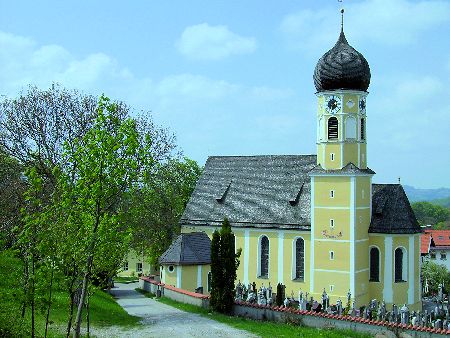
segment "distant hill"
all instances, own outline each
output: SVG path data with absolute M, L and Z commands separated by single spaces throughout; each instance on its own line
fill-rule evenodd
M 421 201 L 429 201 L 444 206 L 450 206 L 450 188 L 426 189 L 420 189 L 406 185 L 402 185 L 411 203 Z
M 437 199 L 429 201 L 434 204 L 441 205 L 439 206 L 450 208 L 450 197 L 446 197 L 448 198 Z

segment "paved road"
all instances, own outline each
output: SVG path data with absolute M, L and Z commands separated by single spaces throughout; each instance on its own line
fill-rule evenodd
M 141 317 L 143 325 L 135 328 L 127 329 L 119 327 L 97 328 L 92 328 L 92 334 L 98 337 L 169 337 L 173 338 L 180 337 L 235 337 L 239 338 L 250 337 L 257 337 L 245 331 L 239 330 L 199 315 L 182 311 L 144 296 L 134 290 L 138 285 L 138 283 L 124 284 L 116 283 L 116 287 L 111 292 L 117 299 L 117 301 L 129 314 Z

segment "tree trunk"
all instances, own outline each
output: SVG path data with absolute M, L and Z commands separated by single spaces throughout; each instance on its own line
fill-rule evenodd
M 73 317 L 74 301 L 75 296 L 75 292 L 70 292 L 70 302 L 69 317 L 67 325 L 67 331 L 66 338 L 69 338 L 72 324 Z M 73 283 L 72 286 L 73 288 Z
M 89 338 L 90 336 L 90 312 L 89 305 L 90 297 L 88 294 L 87 298 L 86 309 L 87 316 L 86 314 L 87 328 L 87 337 Z
M 22 304 L 22 308 L 21 317 L 23 318 L 25 317 L 27 301 L 28 287 L 29 278 L 28 269 L 28 261 L 24 255 L 23 259 L 24 265 L 24 277 L 23 284 L 24 296 L 25 296 L 23 301 Z
M 76 338 L 80 338 L 80 333 L 82 317 L 82 312 L 83 306 L 85 302 L 88 289 L 88 285 L 90 277 L 93 260 L 96 238 L 97 231 L 100 221 L 100 211 L 99 213 L 100 206 L 98 201 L 97 203 L 97 211 L 96 220 L 93 231 L 93 236 L 88 250 L 89 254 L 86 265 L 85 273 L 83 278 L 82 289 L 80 299 L 78 306 L 76 319 L 75 323 L 76 323 L 75 331 L 73 336 Z
M 35 261 L 34 252 L 32 255 L 32 267 L 31 265 L 32 271 L 32 275 L 33 277 L 31 283 L 31 334 L 32 338 L 36 337 L 35 336 Z
M 92 256 L 89 256 L 88 259 L 87 268 L 85 273 L 83 279 L 81 294 L 78 305 L 76 318 L 75 321 L 75 329 L 73 335 L 74 338 L 79 338 L 80 336 L 81 325 L 82 317 L 82 312 L 86 296 L 87 289 L 90 276 L 90 268 L 92 260 Z
M 53 265 L 51 271 L 51 276 L 49 288 L 49 294 L 47 311 L 46 318 L 45 331 L 45 335 L 44 337 L 46 338 L 48 334 L 48 328 L 50 312 L 52 299 L 52 292 L 53 280 L 54 272 Z

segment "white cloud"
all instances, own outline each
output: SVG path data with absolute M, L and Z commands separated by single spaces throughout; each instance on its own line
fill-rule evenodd
M 220 25 L 216 26 L 212 26 L 206 23 L 186 27 L 180 38 L 176 43 L 176 45 L 180 53 L 192 59 L 203 60 L 216 60 L 223 59 L 232 55 L 245 54 L 254 52 L 257 46 L 256 40 L 252 37 L 244 37 L 236 34 L 230 31 L 227 26 Z
M 450 2 L 439 0 L 414 2 L 405 0 L 366 0 L 361 2 L 345 4 L 346 12 L 344 27 L 346 32 L 351 32 L 351 42 L 360 42 L 364 40 L 385 44 L 398 45 L 406 45 L 418 41 L 420 34 L 436 27 L 443 23 L 450 22 Z M 335 31 L 337 40 L 340 23 L 340 15 L 334 7 L 329 7 L 318 11 L 304 10 L 283 17 L 280 27 L 290 46 L 304 50 L 321 50 L 330 45 L 330 31 Z
M 135 108 L 152 109 L 156 122 L 169 127 L 177 133 L 180 144 L 196 144 L 196 148 L 206 143 L 215 145 L 218 131 L 233 130 L 243 137 L 249 137 L 248 129 L 255 133 L 262 128 L 275 128 L 277 124 L 273 123 L 263 126 L 252 119 L 252 113 L 256 112 L 270 116 L 270 111 L 292 112 L 287 99 L 292 97 L 295 93 L 289 89 L 264 86 L 250 86 L 188 73 L 167 75 L 155 80 L 148 77 L 135 75 L 110 56 L 99 52 L 80 57 L 76 57 L 61 45 L 40 45 L 34 40 L 0 31 L 0 45 L 5 48 L 0 49 L 0 95 L 15 96 L 30 83 L 42 88 L 48 88 L 52 82 L 58 82 L 68 88 L 73 88 L 96 95 L 103 93 L 115 99 L 123 100 Z M 278 124 L 284 127 L 288 125 L 293 129 L 293 124 L 282 122 Z M 222 137 L 224 147 L 226 147 L 226 137 Z M 280 115 L 283 121 L 285 115 Z

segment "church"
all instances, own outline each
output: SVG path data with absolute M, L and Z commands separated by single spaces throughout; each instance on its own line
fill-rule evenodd
M 325 289 L 334 305 L 339 299 L 345 303 L 348 294 L 358 307 L 366 305 L 373 299 L 384 300 L 387 305 L 406 305 L 412 310 L 421 310 L 420 251 L 421 230 L 401 184 L 375 184 L 371 182 L 375 172 L 368 167 L 366 122 L 370 110 L 366 102 L 371 76 L 369 65 L 364 56 L 349 44 L 342 28 L 335 45 L 318 60 L 313 76 L 317 99 L 317 155 L 212 156 L 208 158 L 203 172 L 180 220 L 181 235 L 160 259 L 162 282 L 191 291 L 201 287 L 206 294 L 209 289 L 210 260 L 207 253 L 212 233 L 219 229 L 225 216 L 229 219 L 236 239 L 236 249 L 241 249 L 240 264 L 237 272 L 238 280 L 246 285 L 255 282 L 257 287 L 283 283 L 286 287 L 286 295 L 298 295 L 300 290 L 319 300 Z

